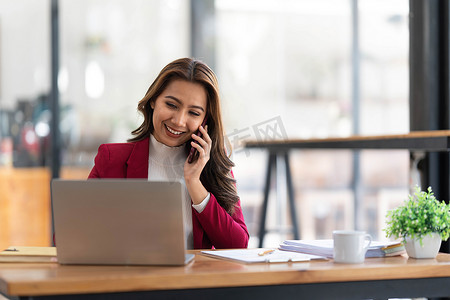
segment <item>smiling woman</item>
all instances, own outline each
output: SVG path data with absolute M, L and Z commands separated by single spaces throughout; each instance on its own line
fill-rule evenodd
M 185 182 L 186 202 L 185 216 L 186 240 L 188 248 L 247 248 L 249 236 L 243 217 L 240 201 L 231 169 L 234 165 L 227 155 L 224 144 L 224 138 L 217 79 L 213 71 L 203 62 L 188 58 L 183 58 L 172 62 L 163 69 L 149 88 L 145 96 L 138 104 L 138 110 L 144 115 L 144 121 L 132 134 L 136 136 L 126 143 L 104 144 L 100 146 L 95 160 L 95 164 L 88 178 L 147 178 L 151 180 L 181 180 Z M 191 160 L 190 151 L 193 147 L 199 153 Z

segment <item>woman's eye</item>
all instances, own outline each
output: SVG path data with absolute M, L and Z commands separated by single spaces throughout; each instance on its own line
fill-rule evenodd
M 176 105 L 168 102 L 165 104 L 170 108 L 176 108 Z
M 200 116 L 200 113 L 193 111 L 191 111 L 190 114 L 194 116 Z

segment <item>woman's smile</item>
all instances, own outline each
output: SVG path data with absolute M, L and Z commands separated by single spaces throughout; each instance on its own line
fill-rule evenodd
M 186 132 L 184 131 L 178 131 L 170 127 L 166 124 L 164 124 L 164 125 L 168 132 L 169 136 L 173 136 L 177 138 L 178 138 L 184 133 Z

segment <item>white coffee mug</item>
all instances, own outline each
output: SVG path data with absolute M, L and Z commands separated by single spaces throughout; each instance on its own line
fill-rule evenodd
M 365 258 L 365 254 L 370 246 L 372 240 L 371 236 L 363 231 L 343 230 L 337 230 L 333 232 L 334 251 L 333 254 L 334 261 L 338 263 L 363 263 Z

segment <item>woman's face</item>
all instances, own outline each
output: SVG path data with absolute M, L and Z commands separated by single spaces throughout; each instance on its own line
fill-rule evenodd
M 185 143 L 191 139 L 191 134 L 196 132 L 201 124 L 206 115 L 207 103 L 207 95 L 205 90 L 202 85 L 179 79 L 170 82 L 165 89 L 151 105 L 153 112 L 153 121 L 154 130 L 153 134 L 157 141 L 171 147 L 175 146 L 179 146 Z

